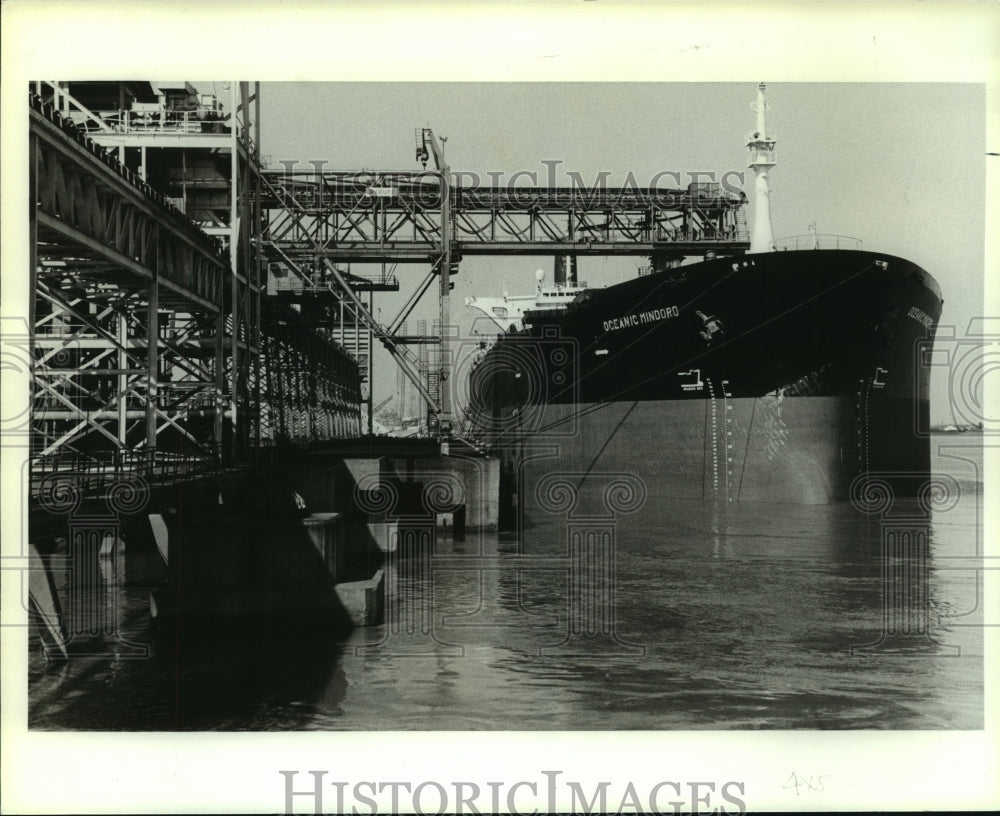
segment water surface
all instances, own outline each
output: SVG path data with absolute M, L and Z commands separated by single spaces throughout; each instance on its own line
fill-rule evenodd
M 983 727 L 983 623 L 977 570 L 981 505 L 981 452 L 963 439 L 936 455 L 938 471 L 954 478 L 960 494 L 928 512 L 915 500 L 898 500 L 886 514 L 864 515 L 848 503 L 820 506 L 657 502 L 638 513 L 602 520 L 589 528 L 612 542 L 614 574 L 611 584 L 589 585 L 574 568 L 567 541 L 580 522 L 555 513 L 530 520 L 520 534 L 471 534 L 461 543 L 442 533 L 425 560 L 430 573 L 397 563 L 388 624 L 355 630 L 346 637 L 276 628 L 200 644 L 159 643 L 143 658 L 117 645 L 118 657 L 84 657 L 47 665 L 34 636 L 29 671 L 29 727 L 37 729 L 119 730 L 628 729 L 978 729 Z M 113 604 L 123 639 L 148 644 L 148 587 L 129 580 L 132 563 L 120 553 L 101 602 Z M 910 534 L 908 549 L 882 552 L 888 532 Z

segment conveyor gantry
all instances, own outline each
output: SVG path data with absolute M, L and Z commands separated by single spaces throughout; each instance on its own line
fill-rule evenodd
M 30 206 L 34 398 L 32 407 L 33 453 L 47 459 L 69 456 L 77 470 L 86 450 L 95 446 L 118 456 L 122 451 L 156 451 L 159 433 L 169 428 L 188 438 L 192 452 L 213 446 L 187 424 L 195 417 L 205 417 L 210 430 L 221 415 L 224 310 L 230 266 L 219 241 L 204 234 L 163 197 L 37 96 L 31 95 L 29 117 Z
M 59 277 L 59 259 L 71 258 L 78 269 L 76 287 L 91 288 L 110 283 L 123 290 L 145 289 L 155 277 L 163 287 L 162 303 L 215 313 L 222 308 L 222 289 L 228 265 L 220 243 L 198 229 L 161 195 L 111 157 L 37 97 L 30 96 L 31 160 L 37 195 L 37 251 L 46 258 L 43 275 Z
M 746 196 L 721 189 L 718 185 L 693 185 L 687 189 L 623 187 L 451 187 L 450 217 L 452 246 L 459 255 L 545 255 L 638 256 L 664 253 L 675 256 L 744 252 L 749 246 L 748 233 L 738 216 Z M 271 244 L 291 258 L 326 256 L 338 261 L 427 262 L 441 256 L 442 180 L 436 173 L 374 172 L 370 173 L 332 172 L 320 174 L 268 171 L 261 208 L 273 211 L 268 233 Z
M 236 247 L 208 234 L 161 193 L 115 157 L 116 150 L 99 145 L 64 114 L 35 94 L 29 95 L 30 267 L 32 287 L 29 305 L 30 336 L 19 339 L 32 363 L 31 432 L 33 499 L 60 480 L 70 480 L 82 491 L 100 491 L 109 480 L 140 476 L 150 482 L 188 478 L 194 472 L 246 463 L 252 455 L 250 443 L 264 438 L 321 439 L 359 432 L 357 363 L 327 336 L 301 324 L 297 314 L 267 311 L 266 330 L 261 333 L 259 318 L 245 319 L 260 277 L 249 236 Z M 248 169 L 234 160 L 241 184 L 232 197 L 238 208 L 234 224 L 249 223 L 253 188 Z M 251 156 L 245 119 L 239 158 Z M 245 89 L 241 83 L 242 111 L 247 109 Z

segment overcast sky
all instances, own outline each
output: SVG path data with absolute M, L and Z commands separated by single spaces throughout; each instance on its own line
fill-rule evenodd
M 559 171 L 578 171 L 587 181 L 609 170 L 609 184 L 622 183 L 631 172 L 641 185 L 660 172 L 745 171 L 749 191 L 752 174 L 746 167 L 745 134 L 753 128 L 756 83 L 767 75 L 730 83 L 264 83 L 261 90 L 261 151 L 272 160 L 327 160 L 329 169 L 420 169 L 414 157 L 414 128 L 428 126 L 447 138 L 446 153 L 452 170 L 473 173 L 534 171 L 545 184 L 547 169 L 544 160 L 560 160 Z M 769 128 L 777 133 L 778 166 L 772 171 L 772 219 L 776 238 L 805 233 L 812 221 L 820 232 L 860 237 L 865 248 L 902 256 L 922 266 L 940 282 L 946 300 L 942 323 L 957 325 L 960 336 L 971 318 L 981 314 L 984 261 L 985 87 L 971 84 L 768 83 Z M 505 283 L 511 294 L 531 292 L 536 267 L 551 272 L 551 258 L 471 257 L 464 261 L 454 289 L 453 320 L 467 329 L 475 315 L 463 304 L 466 295 L 499 296 Z M 633 275 L 642 259 L 586 258 L 580 260 L 580 276 L 594 286 L 608 285 Z M 402 292 L 376 296 L 383 320 L 388 320 L 426 272 L 425 265 L 403 265 L 398 268 Z M 384 352 L 376 357 L 376 401 L 392 393 L 397 378 Z M 933 421 L 948 421 L 946 382 L 934 380 Z M 429 294 L 412 316 L 433 320 L 438 312 L 435 299 Z

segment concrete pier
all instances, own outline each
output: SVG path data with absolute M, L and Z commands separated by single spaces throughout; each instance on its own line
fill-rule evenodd
M 498 528 L 500 462 L 464 451 L 442 455 L 440 446 L 420 441 L 375 439 L 354 443 L 343 450 L 288 450 L 266 467 L 154 489 L 124 515 L 104 514 L 95 528 L 94 507 L 73 507 L 65 515 L 42 514 L 32 526 L 40 541 L 79 539 L 83 525 L 95 544 L 65 568 L 73 573 L 58 580 L 48 560 L 38 555 L 33 561 L 31 592 L 37 630 L 49 655 L 62 657 L 80 626 L 66 616 L 81 593 L 114 591 L 109 557 L 130 555 L 129 582 L 150 586 L 150 613 L 160 630 L 195 636 L 235 627 L 252 633 L 256 627 L 346 631 L 353 627 L 381 625 L 394 608 L 391 593 L 401 571 L 416 569 L 426 560 L 439 533 L 461 542 L 469 532 Z M 102 619 L 99 636 L 114 639 L 115 621 Z M 413 546 L 417 536 L 424 546 Z
M 437 444 L 422 444 L 430 440 L 395 440 L 378 438 L 363 446 L 359 442 L 312 450 L 304 456 L 291 477 L 310 508 L 350 513 L 358 508 L 356 493 L 359 485 L 371 485 L 376 481 L 392 482 L 407 494 L 420 483 L 433 481 L 436 476 L 458 479 L 461 486 L 465 530 L 484 531 L 496 530 L 499 522 L 500 463 L 497 458 L 481 456 L 452 446 L 450 454 L 442 454 Z
M 191 516 L 180 513 L 168 514 L 164 519 L 169 538 L 166 586 L 154 594 L 158 618 L 169 625 L 184 623 L 188 628 L 221 626 L 286 625 L 299 629 L 314 625 L 339 629 L 350 627 L 350 616 L 340 605 L 332 588 L 343 572 L 343 549 L 339 533 L 339 516 L 330 513 L 317 517 L 282 514 L 246 516 L 222 512 L 213 516 Z

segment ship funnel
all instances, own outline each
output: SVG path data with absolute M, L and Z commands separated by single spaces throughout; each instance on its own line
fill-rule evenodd
M 756 101 L 750 105 L 756 113 L 756 128 L 747 138 L 746 143 L 748 150 L 749 167 L 754 171 L 755 177 L 754 204 L 750 252 L 755 253 L 772 251 L 774 241 L 770 215 L 769 188 L 769 170 L 776 164 L 775 151 L 776 140 L 774 132 L 768 133 L 766 121 L 766 112 L 770 107 L 765 98 L 766 84 L 762 82 L 758 84 Z

